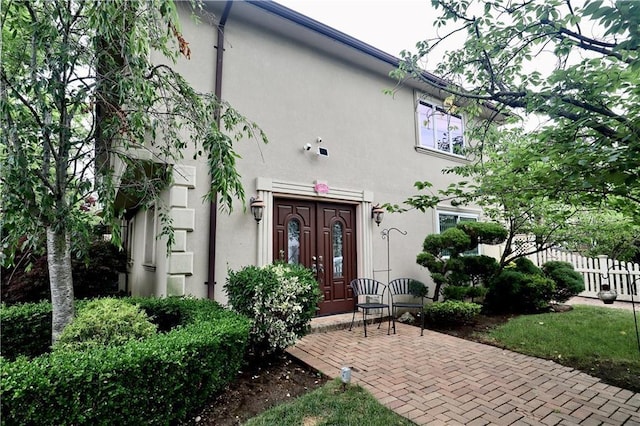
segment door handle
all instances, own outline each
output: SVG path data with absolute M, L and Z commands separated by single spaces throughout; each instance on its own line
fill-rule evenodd
M 313 273 L 317 276 L 318 271 L 317 264 L 317 260 L 316 256 L 312 256 L 312 263 L 311 268 Z
M 319 263 L 317 267 L 317 268 L 320 273 L 324 273 L 324 267 L 323 263 Z M 322 256 L 319 256 L 318 258 L 319 262 L 323 262 L 323 260 Z

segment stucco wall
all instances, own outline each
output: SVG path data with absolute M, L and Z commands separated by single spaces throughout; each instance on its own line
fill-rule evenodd
M 458 164 L 464 160 L 451 156 L 416 151 L 416 92 L 408 87 L 401 88 L 392 96 L 382 93 L 396 84 L 385 73 L 373 72 L 303 43 L 271 32 L 237 18 L 233 11 L 226 25 L 222 97 L 248 118 L 258 123 L 268 136 L 269 144 L 265 145 L 253 140 L 244 140 L 234 146 L 242 158 L 237 161 L 247 198 L 256 193 L 257 177 L 311 186 L 318 180 L 327 182 L 329 187 L 365 192 L 372 195 L 372 203 L 399 203 L 416 192 L 412 184 L 418 180 L 430 180 L 434 185 L 434 191 L 451 183 L 455 176 L 441 174 L 441 169 Z M 363 223 L 360 231 L 368 233 L 372 258 L 359 265 L 361 275 L 367 274 L 383 281 L 387 280 L 387 261 L 391 267 L 390 278 L 409 276 L 428 281 L 428 272 L 414 262 L 426 235 L 437 230 L 435 211 L 424 213 L 413 211 L 401 214 L 387 214 L 380 228 Z M 259 233 L 270 232 L 267 221 L 257 225 L 244 205 L 236 200 L 232 214 L 219 213 L 217 226 L 216 299 L 224 303 L 226 299 L 223 289 L 228 270 L 261 263 Z M 186 232 L 186 252 L 194 253 L 192 272 L 184 277 L 184 293 L 205 298 L 208 260 L 209 205 L 203 198 L 210 180 L 204 164 L 192 161 L 190 152 L 185 152 L 184 165 L 196 167 L 195 186 L 188 188 L 186 208 L 195 210 L 193 230 Z M 181 60 L 176 68 L 200 91 L 213 92 L 215 79 L 216 29 L 204 19 L 199 25 L 187 18 L 183 20 L 182 34 L 190 44 L 192 55 L 191 61 Z M 166 295 L 166 269 L 156 269 L 155 291 Z M 406 231 L 407 235 L 392 232 L 389 239 L 390 251 L 387 259 L 387 240 L 381 237 L 380 230 L 393 227 Z M 321 146 L 329 150 L 329 158 L 315 156 L 317 136 L 322 138 Z M 131 279 L 146 281 L 143 272 L 137 269 Z M 157 260 L 165 255 L 158 241 Z M 353 51 L 354 62 L 361 62 L 357 56 L 363 54 Z M 312 144 L 312 151 L 303 151 L 303 145 Z M 442 206 L 455 211 L 451 206 Z

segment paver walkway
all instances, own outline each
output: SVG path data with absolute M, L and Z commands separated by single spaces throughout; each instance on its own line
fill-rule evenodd
M 408 325 L 397 324 L 397 335 L 387 335 L 386 323 L 380 328 L 368 327 L 368 337 L 364 338 L 362 325 L 352 330 L 338 330 L 309 334 L 288 350 L 290 354 L 330 377 L 339 377 L 341 368 L 345 366 L 352 368 L 352 381 L 366 388 L 384 405 L 420 425 L 624 425 L 640 425 L 640 394 L 605 384 L 598 379 L 573 369 L 548 361 L 426 330 L 421 338 L 419 329 Z

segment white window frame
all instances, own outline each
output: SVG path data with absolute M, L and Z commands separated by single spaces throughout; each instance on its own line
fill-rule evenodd
M 459 218 L 470 218 L 475 219 L 476 222 L 480 221 L 481 214 L 476 212 L 463 212 L 452 210 L 437 209 L 435 216 L 435 228 L 438 234 L 442 233 L 441 232 L 440 225 L 440 215 L 444 215 L 457 216 L 456 224 L 460 223 Z M 479 244 L 476 249 L 476 252 L 472 255 L 481 255 L 482 253 L 481 244 Z M 448 257 L 447 255 L 443 257 Z M 462 255 L 464 256 L 464 252 Z
M 460 132 L 462 139 L 462 148 L 464 150 L 468 146 L 465 135 L 465 121 L 463 115 L 447 112 L 446 108 L 440 104 L 427 100 L 419 96 L 416 103 L 415 118 L 416 116 L 416 145 L 418 148 L 449 155 L 464 158 L 464 154 L 454 152 L 454 144 L 451 138 L 450 132 L 447 133 L 449 150 L 445 150 L 438 147 L 437 136 L 437 122 L 434 116 L 428 119 L 433 128 L 425 127 L 424 123 L 428 121 L 421 117 L 420 105 L 424 105 L 449 117 L 454 117 L 460 120 Z M 422 138 L 423 129 L 432 131 L 432 137 L 433 147 L 425 143 Z
M 156 206 L 154 205 L 149 206 L 145 213 L 145 219 L 144 252 L 144 260 L 143 265 L 152 267 L 156 265 L 156 239 L 157 217 Z

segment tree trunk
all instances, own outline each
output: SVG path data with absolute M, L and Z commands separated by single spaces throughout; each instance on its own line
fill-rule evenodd
M 64 327 L 71 322 L 74 316 L 74 301 L 70 246 L 69 234 L 65 231 L 60 231 L 56 232 L 50 225 L 47 229 L 47 256 L 50 281 L 52 308 L 52 345 L 57 340 Z

